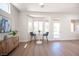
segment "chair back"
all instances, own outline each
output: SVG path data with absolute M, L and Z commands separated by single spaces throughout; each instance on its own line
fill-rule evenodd
M 47 32 L 42 35 L 44 36 L 48 36 L 49 32 Z
M 30 32 L 30 35 L 33 36 L 33 32 Z
M 46 32 L 46 36 L 48 36 L 49 32 Z
M 30 32 L 31 37 L 32 36 L 36 36 L 37 35 L 32 32 Z

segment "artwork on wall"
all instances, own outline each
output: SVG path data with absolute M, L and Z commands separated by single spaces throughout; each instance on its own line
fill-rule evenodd
M 10 32 L 11 27 L 10 29 L 10 23 L 8 18 L 3 16 L 0 16 L 0 33 L 5 33 Z

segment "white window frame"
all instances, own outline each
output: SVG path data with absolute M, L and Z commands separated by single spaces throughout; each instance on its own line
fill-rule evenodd
M 44 21 L 44 20 L 33 20 L 31 23 L 32 23 L 32 30 L 34 32 L 34 21 L 38 21 L 38 24 L 37 25 L 38 25 L 38 30 L 39 30 L 39 22 L 43 22 L 43 25 L 42 25 L 43 26 L 43 31 L 41 33 L 44 33 L 45 32 L 45 28 L 44 27 L 45 27 L 45 22 L 48 22 L 48 24 L 49 24 L 49 21 Z M 29 29 L 28 29 L 28 32 L 29 32 Z M 49 32 L 49 29 L 48 29 Z M 28 21 L 29 22 L 29 21 Z M 29 26 L 29 25 L 28 26 Z M 49 25 L 48 25 L 49 26 Z M 28 28 L 29 28 L 29 27 Z
M 75 32 L 75 23 L 73 22 L 71 22 L 71 32 Z
M 1 10 L 10 14 L 11 13 L 10 10 L 10 3 L 0 3 L 1 4 L 9 6 L 6 8 L 9 10 L 4 10 L 4 8 L 0 8 Z

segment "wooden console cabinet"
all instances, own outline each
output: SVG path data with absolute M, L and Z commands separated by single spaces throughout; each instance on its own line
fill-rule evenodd
M 11 37 L 4 40 L 0 41 L 0 55 L 7 55 L 14 49 L 18 46 L 19 46 L 19 37 L 17 36 L 13 37 Z

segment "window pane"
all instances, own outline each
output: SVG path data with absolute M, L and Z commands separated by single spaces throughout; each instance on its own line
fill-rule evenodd
M 75 31 L 78 32 L 79 32 L 79 23 L 76 23 L 75 26 Z
M 10 13 L 10 5 L 7 3 L 0 3 L 0 9 L 6 12 Z
M 60 30 L 60 24 L 57 22 L 53 24 L 53 30 L 54 38 L 59 38 Z
M 71 32 L 74 32 L 74 23 L 71 22 Z
M 30 20 L 28 23 L 28 32 L 31 32 L 32 30 L 32 22 Z
M 38 33 L 38 21 L 34 21 L 34 32 L 37 33 Z
M 41 32 L 42 34 L 43 30 L 43 22 L 41 21 L 39 21 L 39 29 Z
M 45 27 L 44 25 L 44 31 L 47 32 L 48 32 L 49 28 L 49 23 L 47 22 L 44 23 Z

